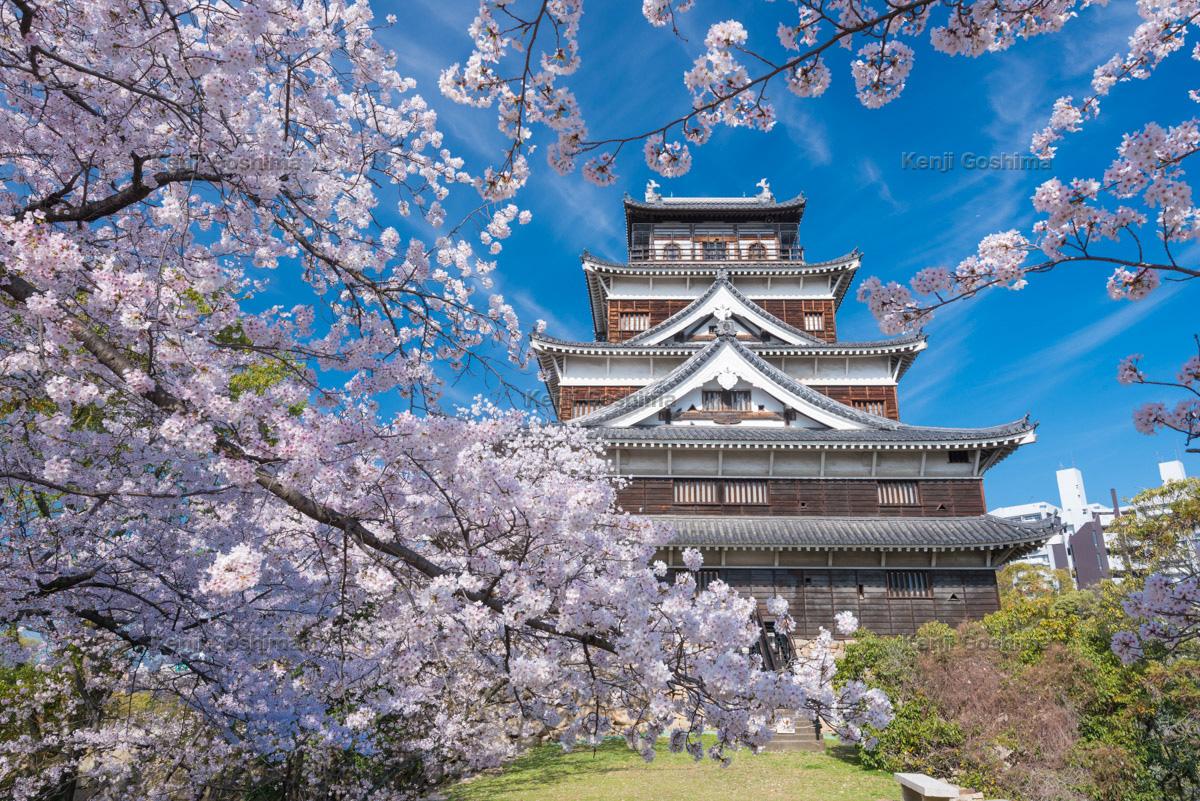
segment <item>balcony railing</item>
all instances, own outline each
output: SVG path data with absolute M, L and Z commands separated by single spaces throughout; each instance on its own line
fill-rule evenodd
M 700 242 L 676 242 L 643 246 L 630 246 L 629 251 L 629 261 L 682 262 L 718 262 L 722 261 L 743 262 L 804 261 L 804 249 L 798 246 L 782 247 L 774 243 L 769 244 L 750 242 Z

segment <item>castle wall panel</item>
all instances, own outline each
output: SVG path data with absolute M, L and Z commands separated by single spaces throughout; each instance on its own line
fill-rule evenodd
M 793 326 L 809 333 L 828 342 L 836 342 L 836 313 L 835 304 L 832 299 L 811 300 L 789 299 L 765 299 L 753 299 L 763 309 Z M 823 328 L 819 330 L 808 330 L 805 325 L 805 314 L 809 312 L 820 312 L 823 317 Z
M 977 479 L 918 481 L 920 504 L 911 506 L 880 506 L 877 482 L 872 480 L 773 479 L 768 482 L 769 503 L 765 505 L 675 504 L 672 478 L 633 478 L 618 494 L 618 502 L 625 511 L 649 514 L 686 514 L 728 516 L 750 515 L 793 516 L 813 515 L 836 516 L 952 517 L 982 515 L 986 511 L 981 480 Z
M 894 420 L 899 420 L 897 391 L 895 386 L 824 385 L 814 385 L 812 388 L 843 404 L 854 407 L 858 404 L 883 404 L 884 416 Z
M 854 407 L 856 401 L 863 403 L 883 403 L 885 416 L 891 419 L 899 420 L 896 386 L 846 386 L 836 385 L 826 386 L 816 385 L 812 388 L 841 403 Z M 585 386 L 566 385 L 560 387 L 559 417 L 563 420 L 571 419 L 574 415 L 574 406 L 576 401 L 594 401 L 606 405 L 614 402 L 634 392 L 641 387 L 631 385 Z
M 688 300 L 609 300 L 607 306 L 608 342 L 622 342 L 640 333 L 639 331 L 621 331 L 621 314 L 648 314 L 649 327 L 654 327 L 690 304 Z
M 881 635 L 913 634 L 924 623 L 935 620 L 954 626 L 968 620 L 976 620 L 999 609 L 995 572 L 990 570 L 971 571 L 929 570 L 933 598 L 898 598 L 887 595 L 885 570 L 857 569 L 776 569 L 719 568 L 703 570 L 703 576 L 710 579 L 719 578 L 740 593 L 754 596 L 763 619 L 771 619 L 765 605 L 766 600 L 777 595 L 788 601 L 789 611 L 797 625 L 797 636 L 814 638 L 822 627 L 835 632 L 834 614 L 851 610 L 859 619 L 861 627 Z M 971 603 L 961 600 L 964 586 L 973 593 Z
M 608 405 L 636 391 L 640 387 L 632 386 L 561 386 L 559 394 L 559 419 L 565 421 L 575 416 L 574 411 L 576 402 L 587 402 L 591 404 Z

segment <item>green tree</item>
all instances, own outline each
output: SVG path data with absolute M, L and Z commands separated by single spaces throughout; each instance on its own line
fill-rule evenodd
M 1117 517 L 1109 528 L 1112 544 L 1110 552 L 1114 568 L 1127 577 L 1139 580 L 1153 572 L 1164 572 L 1180 574 L 1200 572 L 1200 556 L 1197 552 L 1197 544 L 1200 540 L 1200 478 L 1190 478 L 1182 481 L 1174 481 L 1138 494 L 1131 501 L 1132 510 Z

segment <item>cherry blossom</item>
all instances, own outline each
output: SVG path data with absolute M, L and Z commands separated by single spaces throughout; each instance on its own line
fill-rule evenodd
M 973 57 L 1008 49 L 1021 39 L 1058 32 L 1082 10 L 1103 0 L 1019 0 L 1002 4 L 980 0 L 912 0 L 903 4 L 875 7 L 851 0 L 786 0 L 775 5 L 782 10 L 775 34 L 781 52 L 752 46 L 746 26 L 738 18 L 711 22 L 683 82 L 692 103 L 647 130 L 629 136 L 618 132 L 592 136 L 574 96 L 559 78 L 571 77 L 581 63 L 579 40 L 582 0 L 484 0 L 467 32 L 472 47 L 467 56 L 444 71 L 440 87 L 447 98 L 468 105 L 495 109 L 499 128 L 510 138 L 503 157 L 505 166 L 535 147 L 533 126 L 544 125 L 557 139 L 546 148 L 548 162 L 560 173 L 576 168 L 576 156 L 593 151 L 614 160 L 626 144 L 684 138 L 700 146 L 716 124 L 770 131 L 777 118 L 768 90 L 778 77 L 792 93 L 809 98 L 824 94 L 832 78 L 824 53 L 835 44 L 858 53 L 849 66 L 858 98 L 867 108 L 877 108 L 900 97 L 914 64 L 914 43 L 926 35 L 934 48 L 949 55 Z M 1182 43 L 1184 31 L 1192 23 L 1194 0 L 1184 3 L 1144 3 L 1139 8 L 1145 20 L 1135 32 L 1129 55 L 1096 69 L 1092 94 L 1077 106 L 1067 97 L 1055 104 L 1048 126 L 1034 138 L 1036 151 L 1050 156 L 1058 139 L 1098 113 L 1098 97 L 1120 81 L 1143 77 Z M 693 46 L 679 30 L 679 16 L 694 10 L 694 0 L 642 0 L 641 13 L 650 26 L 668 30 L 686 46 Z M 585 169 L 585 176 L 604 185 L 616 166 L 605 160 L 606 170 Z M 663 175 L 680 175 L 685 166 L 675 162 L 676 172 Z
M 1118 364 L 1117 379 L 1120 383 L 1167 387 L 1185 396 L 1172 406 L 1159 402 L 1145 403 L 1134 411 L 1133 422 L 1136 429 L 1143 434 L 1154 434 L 1162 430 L 1172 430 L 1185 436 L 1185 445 L 1190 446 L 1200 438 L 1200 336 L 1194 336 L 1196 353 L 1185 360 L 1173 378 L 1151 378 L 1141 368 L 1142 354 L 1129 355 Z M 1196 447 L 1187 447 L 1190 452 L 1196 452 Z
M 203 592 L 218 595 L 228 595 L 243 592 L 252 588 L 258 584 L 265 555 L 243 543 L 236 546 L 229 552 L 219 555 L 208 569 L 207 576 L 200 582 L 199 589 Z
M 1172 649 L 1192 640 L 1200 633 L 1200 577 L 1191 572 L 1183 574 L 1160 572 L 1148 576 L 1141 590 L 1131 592 L 1122 603 L 1126 613 L 1139 622 L 1138 630 L 1117 632 L 1112 639 L 1113 650 L 1124 663 L 1131 663 L 1141 658 L 1145 645 L 1156 643 Z
M 752 649 L 761 633 L 751 620 L 755 603 L 718 580 L 698 587 L 699 552 L 674 573 L 651 559 L 666 532 L 618 511 L 605 453 L 582 429 L 552 425 L 481 402 L 452 414 L 443 405 L 441 380 L 469 368 L 502 376 L 496 348 L 521 365 L 528 343 L 512 306 L 493 290 L 496 250 L 529 215 L 513 201 L 530 173 L 524 147 L 477 173 L 445 146 L 437 115 L 376 41 L 369 5 L 275 0 L 247 4 L 64 0 L 0 5 L 0 132 L 7 154 L 0 199 L 0 465 L 4 531 L 0 539 L 0 621 L 21 637 L 0 637 L 0 659 L 36 672 L 36 683 L 0 714 L 6 726 L 39 720 L 38 730 L 0 743 L 0 787 L 15 801 L 33 801 L 71 787 L 93 799 L 204 797 L 272 785 L 288 795 L 387 801 L 426 795 L 452 778 L 497 766 L 539 737 L 585 746 L 616 732 L 649 757 L 659 735 L 724 763 L 736 749 L 767 744 L 778 709 L 822 719 L 851 738 L 890 716 L 886 697 L 860 686 L 834 690 L 827 642 L 784 672 L 766 671 Z M 474 104 L 500 106 L 502 128 L 524 143 L 532 120 L 578 136 L 574 101 L 556 81 L 576 67 L 579 3 L 554 0 L 537 17 L 560 33 L 559 47 L 535 51 L 536 102 L 496 77 L 520 45 L 507 3 L 484 3 L 470 30 L 477 53 L 442 77 L 442 89 Z M 593 178 L 615 180 L 612 154 L 593 156 Z M 271 293 L 277 280 L 296 285 L 288 306 Z

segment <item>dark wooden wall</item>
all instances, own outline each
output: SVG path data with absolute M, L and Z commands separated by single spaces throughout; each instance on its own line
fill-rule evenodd
M 561 386 L 559 397 L 559 419 L 568 420 L 574 416 L 573 412 L 574 402 L 578 400 L 598 401 L 606 405 L 614 402 L 636 391 L 639 387 L 631 386 Z
M 812 386 L 812 388 L 842 403 L 853 406 L 853 400 L 883 401 L 885 407 L 886 416 L 895 420 L 899 420 L 896 386 L 847 386 Z M 560 419 L 570 419 L 574 400 L 599 400 L 605 403 L 612 403 L 640 388 L 633 386 L 560 386 Z
M 900 598 L 888 596 L 884 569 L 754 569 L 722 568 L 700 571 L 701 582 L 718 577 L 743 594 L 751 594 L 759 601 L 759 610 L 765 619 L 771 619 L 764 602 L 777 594 L 789 602 L 789 612 L 797 623 L 796 636 L 813 637 L 821 626 L 835 633 L 834 614 L 850 610 L 857 616 L 862 627 L 881 635 L 910 634 L 925 622 L 935 620 L 954 626 L 967 620 L 976 620 L 999 609 L 999 597 L 994 570 L 928 570 L 932 592 L 929 598 Z
M 946 517 L 983 515 L 986 511 L 982 481 L 975 479 L 957 479 L 918 481 L 920 504 L 915 506 L 880 506 L 877 483 L 873 480 L 769 479 L 769 506 L 721 505 L 691 505 L 674 503 L 673 480 L 668 478 L 635 478 L 618 493 L 618 504 L 628 512 L 652 514 L 691 514 L 720 516 L 741 515 L 874 515 L 908 517 Z
M 836 311 L 833 299 L 817 300 L 798 300 L 761 299 L 754 301 L 768 312 L 797 328 L 804 330 L 804 312 L 823 312 L 824 330 L 807 332 L 828 342 L 836 342 Z
M 689 305 L 691 301 L 681 300 L 613 300 L 608 302 L 607 314 L 608 320 L 608 341 L 619 342 L 626 340 L 640 333 L 636 331 L 620 331 L 620 313 L 644 312 L 649 314 L 649 326 L 653 327 Z
M 815 300 L 798 300 L 763 299 L 756 302 L 764 309 L 792 326 L 804 330 L 804 312 L 823 312 L 823 331 L 808 332 L 827 342 L 836 342 L 836 311 L 833 299 Z M 649 314 L 649 322 L 651 327 L 662 322 L 675 313 L 689 305 L 691 301 L 681 300 L 609 300 L 607 307 L 608 341 L 619 342 L 630 338 L 639 332 L 623 332 L 619 330 L 619 317 L 622 312 L 644 312 Z
M 811 386 L 816 390 L 843 404 L 854 406 L 854 401 L 865 401 L 882 402 L 884 406 L 884 416 L 894 420 L 899 420 L 898 403 L 896 387 L 892 386 Z

